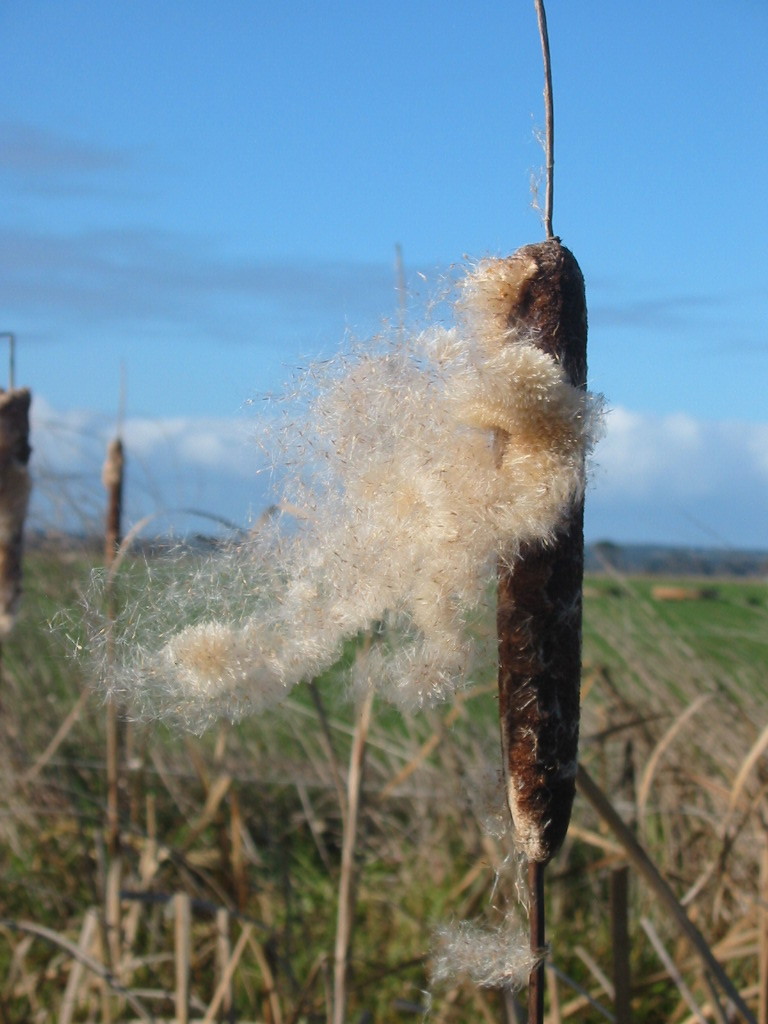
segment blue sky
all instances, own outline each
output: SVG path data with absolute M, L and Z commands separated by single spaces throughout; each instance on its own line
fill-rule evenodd
M 449 270 L 464 258 L 506 253 L 544 236 L 529 185 L 544 163 L 536 136 L 543 123 L 541 58 L 532 1 L 267 3 L 258 1 L 10 0 L 0 6 L 0 261 L 0 328 L 18 334 L 17 382 L 34 389 L 38 495 L 97 509 L 103 439 L 114 424 L 124 366 L 132 516 L 168 506 L 195 505 L 240 522 L 264 500 L 246 438 L 258 395 L 279 389 L 295 365 L 334 351 L 348 331 L 364 336 L 396 312 L 394 245 L 402 245 L 414 320 Z M 589 288 L 591 388 L 604 392 L 612 410 L 592 474 L 587 529 L 589 538 L 768 547 L 768 419 L 764 398 L 768 367 L 766 258 L 768 121 L 766 110 L 768 10 L 763 0 L 715 0 L 692 14 L 688 3 L 635 4 L 549 0 L 556 110 L 555 230 L 578 257 Z

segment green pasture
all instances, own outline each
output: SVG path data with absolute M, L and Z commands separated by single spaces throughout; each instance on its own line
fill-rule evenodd
M 700 580 L 693 578 L 588 576 L 584 581 L 584 660 L 587 665 L 603 662 L 631 670 L 630 660 L 642 652 L 652 659 L 665 658 L 668 666 L 665 676 L 678 665 L 687 673 L 695 667 L 704 675 L 715 680 L 728 689 L 729 679 L 752 680 L 754 686 L 768 686 L 768 584 L 757 580 Z M 659 590 L 687 590 L 691 596 L 676 600 L 658 599 L 653 593 Z

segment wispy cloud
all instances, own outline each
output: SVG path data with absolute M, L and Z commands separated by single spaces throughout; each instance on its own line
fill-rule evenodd
M 315 334 L 324 328 L 323 318 L 332 319 L 337 337 L 340 318 L 370 329 L 380 314 L 395 313 L 397 306 L 394 268 L 386 263 L 249 258 L 225 252 L 220 238 L 175 227 L 163 228 L 142 222 L 134 203 L 85 204 L 73 220 L 70 205 L 55 202 L 56 197 L 127 198 L 125 188 L 146 187 L 152 173 L 152 154 L 99 144 L 18 120 L 0 121 L 0 170 L 9 191 L 21 199 L 32 196 L 34 214 L 21 221 L 7 211 L 0 215 L 0 304 L 6 317 L 30 340 L 98 329 L 123 337 L 142 329 L 175 341 L 191 332 L 220 340 L 253 339 L 254 325 L 279 322 L 287 337 L 306 329 Z M 37 200 L 44 194 L 52 199 L 50 219 L 41 219 Z
M 0 167 L 21 174 L 100 171 L 125 166 L 130 160 L 124 151 L 95 145 L 17 121 L 0 122 Z
M 692 294 L 608 302 L 597 300 L 590 305 L 590 324 L 602 328 L 662 328 L 666 329 L 690 325 L 691 317 L 704 312 L 708 312 L 723 305 L 723 298 L 714 299 L 711 295 Z
M 39 335 L 55 322 L 58 331 L 63 326 L 108 326 L 122 333 L 139 325 L 166 325 L 177 336 L 188 330 L 213 331 L 217 337 L 237 336 L 238 324 L 250 323 L 248 338 L 260 311 L 279 315 L 289 329 L 318 316 L 371 315 L 371 310 L 396 309 L 394 273 L 386 266 L 336 262 L 261 261 L 232 258 L 217 251 L 211 240 L 153 228 L 95 230 L 76 233 L 40 232 L 0 226 L 0 303 L 12 319 L 23 322 Z
M 0 173 L 6 177 L 12 190 L 21 195 L 57 197 L 114 195 L 117 186 L 115 175 L 129 168 L 135 163 L 134 156 L 127 150 L 99 145 L 19 121 L 0 122 Z

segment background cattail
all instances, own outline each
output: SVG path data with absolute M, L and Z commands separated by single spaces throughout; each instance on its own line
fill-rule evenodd
M 105 561 L 107 566 L 111 565 L 122 539 L 122 505 L 125 459 L 123 442 L 119 436 L 109 442 L 102 470 L 102 482 L 107 494 L 107 507 L 105 523 Z
M 31 486 L 28 465 L 31 449 L 29 443 L 29 412 L 32 393 L 27 389 L 13 389 L 0 392 L 0 641 L 8 636 L 14 624 L 21 591 L 23 531 Z

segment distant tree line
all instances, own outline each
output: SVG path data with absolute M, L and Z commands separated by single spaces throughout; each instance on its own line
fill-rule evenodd
M 768 577 L 768 552 L 764 551 L 648 545 L 619 544 L 609 541 L 600 541 L 587 546 L 585 557 L 586 570 L 591 572 L 612 571 L 670 576 L 737 577 Z

